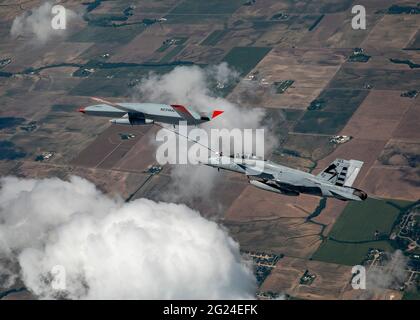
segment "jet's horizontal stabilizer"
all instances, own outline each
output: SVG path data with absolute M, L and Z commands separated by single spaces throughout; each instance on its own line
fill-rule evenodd
M 360 171 L 360 170 L 364 162 L 356 160 L 351 160 L 337 159 L 330 164 L 327 168 L 316 176 L 321 179 L 329 182 L 332 184 L 339 186 L 344 186 L 351 187 Z
M 350 160 L 350 165 L 348 170 L 346 179 L 344 185 L 345 186 L 351 187 L 353 184 L 363 165 L 363 163 L 362 161 L 354 160 Z

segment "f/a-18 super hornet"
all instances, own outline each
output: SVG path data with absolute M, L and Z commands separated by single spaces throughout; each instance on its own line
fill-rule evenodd
M 166 104 L 150 103 L 114 103 L 98 98 L 91 98 L 94 100 L 101 103 L 85 107 L 81 107 L 78 111 L 88 115 L 108 117 L 113 117 L 110 122 L 114 124 L 129 125 L 144 125 L 156 123 L 179 124 L 180 121 L 185 121 L 189 125 L 198 125 L 207 122 L 224 112 L 220 110 L 215 110 L 209 113 L 198 113 L 182 105 L 178 105 L 174 104 L 170 105 Z
M 363 161 L 336 159 L 325 169 L 317 175 L 312 174 L 264 160 L 255 156 L 241 156 L 237 155 L 225 156 L 219 154 L 213 157 L 210 157 L 205 165 L 221 169 L 242 173 L 247 175 L 250 183 L 258 188 L 269 191 L 291 196 L 297 196 L 301 193 L 325 197 L 333 197 L 344 201 L 351 200 L 361 201 L 367 199 L 367 194 L 363 191 L 353 187 L 352 186 L 363 164 Z

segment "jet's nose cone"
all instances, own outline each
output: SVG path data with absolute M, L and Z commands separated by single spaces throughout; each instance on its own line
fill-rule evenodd
M 85 112 L 85 107 L 80 107 L 78 110 L 78 112 L 85 113 L 86 111 Z

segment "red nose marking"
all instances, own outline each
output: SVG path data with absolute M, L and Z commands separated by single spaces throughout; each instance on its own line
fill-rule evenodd
M 218 116 L 224 112 L 225 111 L 219 110 L 214 110 L 212 114 L 212 118 L 214 118 Z
M 84 107 L 80 107 L 78 110 L 78 112 L 85 113 L 85 108 Z

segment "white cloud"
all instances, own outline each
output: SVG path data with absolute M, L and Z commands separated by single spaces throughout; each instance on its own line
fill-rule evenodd
M 390 289 L 397 290 L 403 285 L 407 275 L 406 271 L 407 267 L 408 259 L 401 250 L 397 250 L 393 253 L 386 253 L 385 259 L 378 265 L 372 266 L 367 270 L 366 277 L 366 290 L 360 290 L 360 296 L 357 298 L 365 300 L 372 299 L 376 296 L 381 296 L 385 291 Z
M 367 275 L 367 288 L 373 290 L 382 289 L 397 288 L 401 286 L 404 282 L 405 278 L 407 274 L 406 271 L 407 267 L 408 259 L 401 250 L 397 250 L 393 253 L 388 255 L 385 264 L 379 267 L 374 267 L 368 270 Z
M 21 15 L 17 16 L 14 20 L 11 27 L 10 33 L 13 38 L 16 38 L 20 36 L 26 37 L 30 37 L 32 44 L 43 44 L 45 43 L 54 37 L 66 35 L 66 30 L 60 29 L 57 30 L 52 28 L 51 23 L 53 16 L 51 11 L 53 4 L 49 2 L 46 2 L 31 11 L 27 11 Z M 67 24 L 79 16 L 78 14 L 71 10 L 66 8 L 66 20 Z
M 0 288 L 10 288 L 16 281 L 18 277 L 18 275 L 11 270 L 7 265 L 7 261 L 0 261 Z
M 183 299 L 252 298 L 255 288 L 255 279 L 248 264 L 241 260 L 237 243 L 230 238 L 226 232 L 215 223 L 202 218 L 199 213 L 186 206 L 140 199 L 126 204 L 122 199 L 112 199 L 104 195 L 89 182 L 79 177 L 72 177 L 68 182 L 56 179 L 32 180 L 8 177 L 0 179 L 0 255 L 20 265 L 22 279 L 27 287 L 38 296 L 45 298 L 57 298 L 57 292 L 53 290 L 50 283 L 51 271 L 55 265 L 62 265 L 66 271 L 66 290 L 58 296 L 74 299 Z

